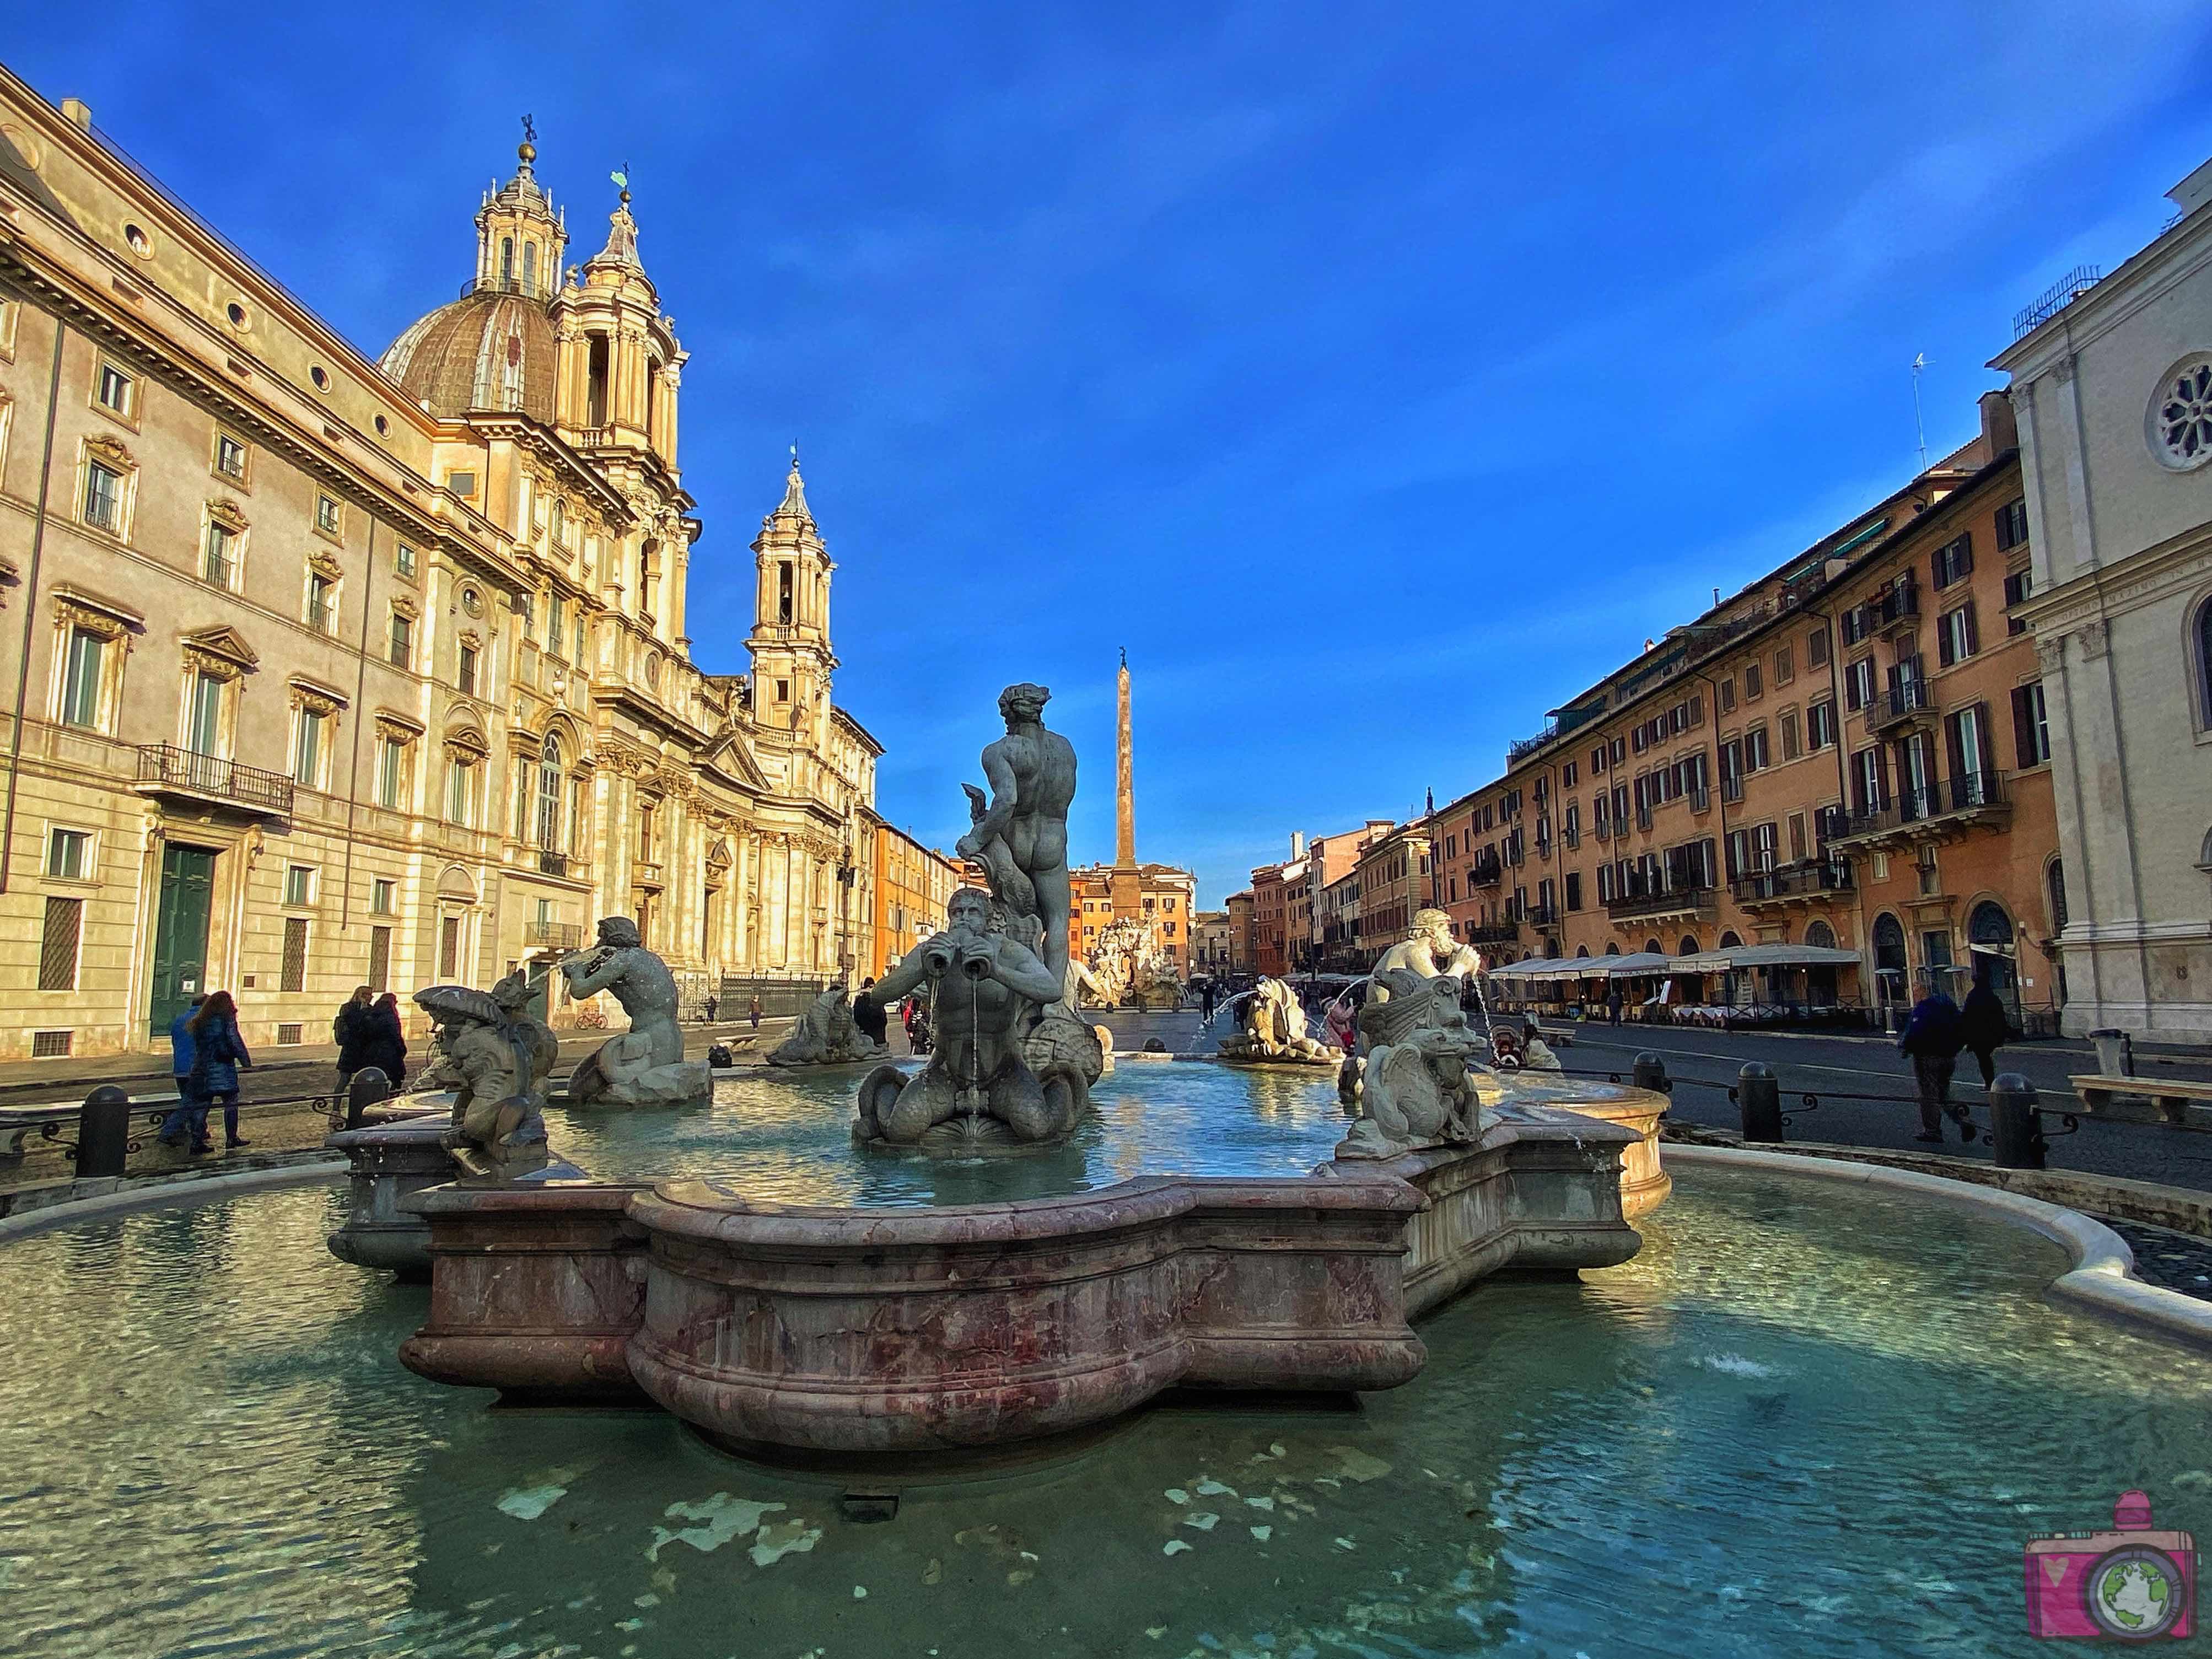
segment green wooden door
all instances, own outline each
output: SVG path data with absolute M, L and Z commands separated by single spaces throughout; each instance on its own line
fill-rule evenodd
M 163 853 L 149 1016 L 149 1033 L 156 1037 L 166 1035 L 176 1017 L 188 1008 L 193 997 L 205 991 L 205 963 L 216 854 L 203 849 L 167 844 Z

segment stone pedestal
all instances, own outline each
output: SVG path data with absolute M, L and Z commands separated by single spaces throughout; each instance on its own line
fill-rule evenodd
M 441 1186 L 410 1200 L 410 1214 L 434 1241 L 430 1311 L 426 1324 L 401 1346 L 400 1358 L 410 1370 L 434 1381 L 496 1389 L 517 1401 L 644 1403 L 627 1366 L 626 1345 L 641 1318 L 645 1293 L 643 1233 L 626 1215 L 629 1200 L 646 1188 L 619 1183 L 555 1180 L 502 1188 Z
M 443 1140 L 452 1124 L 449 1111 L 431 1109 L 381 1123 L 332 1133 L 324 1141 L 325 1147 L 346 1152 L 350 1164 L 349 1212 L 344 1224 L 327 1237 L 327 1246 L 337 1257 L 358 1266 L 422 1276 L 429 1271 L 429 1231 L 420 1217 L 403 1208 L 403 1200 L 421 1190 L 452 1181 L 457 1173 Z

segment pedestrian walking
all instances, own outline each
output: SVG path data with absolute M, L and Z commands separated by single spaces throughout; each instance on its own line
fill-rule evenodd
M 851 1013 L 854 1027 L 878 1047 L 885 1045 L 888 1019 L 884 1007 L 873 993 L 874 980 L 869 978 L 851 1004 Z
M 1612 1025 L 1618 1026 L 1621 1024 L 1624 1004 L 1623 994 L 1616 984 L 1608 988 L 1606 1003 L 1609 1021 Z
M 387 991 L 376 1000 L 365 1021 L 367 1030 L 362 1043 L 359 1069 L 376 1068 L 384 1073 L 393 1093 L 399 1092 L 404 1080 L 407 1046 L 396 994 Z
M 748 1011 L 748 1016 L 752 1030 L 757 1033 L 759 1028 L 764 1011 L 760 995 L 756 992 L 750 996 Z
M 1995 1055 L 2009 1034 L 2008 1019 L 2003 1001 L 1990 985 L 1986 974 L 1978 974 L 1960 1012 L 1962 1046 L 1976 1056 L 1985 1090 L 1993 1085 L 1996 1073 Z
M 362 1057 L 369 1037 L 375 997 L 374 988 L 365 984 L 358 986 L 333 1018 L 331 1029 L 332 1041 L 337 1046 L 337 1091 L 344 1094 L 353 1073 L 367 1064 Z
M 239 1133 L 237 1070 L 252 1069 L 252 1062 L 238 1029 L 235 1002 L 227 991 L 211 993 L 187 1024 L 195 1048 L 189 1082 L 193 1098 L 191 1151 L 198 1154 L 213 1150 L 208 1131 L 208 1113 L 218 1100 L 223 1106 L 227 1148 L 240 1148 L 252 1144 Z
M 1942 1115 L 1948 1111 L 1958 1123 L 1963 1141 L 1972 1139 L 1974 1133 L 1968 1112 L 1951 1102 L 1949 1091 L 1963 1038 L 1960 1011 L 1931 975 L 1926 994 L 1915 1005 L 1899 1043 L 1899 1052 L 1912 1060 L 1918 1096 L 1922 1129 L 1915 1138 L 1921 1142 L 1941 1143 Z
M 712 1024 L 716 1019 L 719 1005 L 719 998 L 714 994 L 709 994 L 704 1002 L 704 1022 Z
M 1203 1026 L 1210 1026 L 1215 1012 L 1217 1005 L 1216 989 L 1212 980 L 1209 977 L 1201 982 L 1200 988 L 1200 997 Z
M 191 1083 L 196 1045 L 189 1023 L 208 999 L 203 993 L 193 997 L 186 1011 L 178 1015 L 172 1024 L 169 1035 L 173 1048 L 173 1076 L 178 1096 L 178 1106 L 163 1119 L 157 1137 L 164 1143 L 180 1149 L 185 1145 L 187 1131 L 192 1127 L 194 1103 Z

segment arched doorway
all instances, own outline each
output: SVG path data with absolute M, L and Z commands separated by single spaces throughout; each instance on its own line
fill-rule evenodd
M 2019 1024 L 2019 990 L 2014 927 L 2003 907 L 1993 900 L 1984 900 L 1973 907 L 1968 920 L 1968 941 L 1974 978 L 1986 981 L 2005 1003 L 2014 1024 Z
M 1876 918 L 1872 932 L 1875 977 L 1875 1000 L 1878 1006 L 1910 1006 L 1911 990 L 1905 933 L 1896 915 L 1885 912 Z
M 1838 1002 L 1837 967 L 1831 965 L 1818 965 L 1806 968 L 1808 1003 L 1816 1007 L 1834 1007 Z M 1824 949 L 1835 949 L 1836 941 L 1833 929 L 1826 921 L 1815 919 L 1806 925 L 1803 941 L 1807 945 Z

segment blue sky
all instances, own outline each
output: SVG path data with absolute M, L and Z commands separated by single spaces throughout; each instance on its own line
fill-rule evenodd
M 649 6 L 468 10 L 394 1 L 374 7 L 119 6 L 94 31 L 66 7 L 11 17 L 0 56 L 49 98 L 83 97 L 100 124 L 371 355 L 468 276 L 477 193 L 511 169 L 520 112 L 537 117 L 539 165 L 586 252 L 603 239 L 611 167 L 631 164 L 643 256 L 686 346 L 682 465 L 708 528 L 692 564 L 694 651 L 710 670 L 742 668 L 753 534 L 795 441 L 834 556 L 839 698 L 886 743 L 878 803 L 890 818 L 949 847 L 1001 684 L 1042 680 L 1085 768 L 1072 827 L 1079 860 L 1112 857 L 1112 670 L 1125 643 L 1135 673 L 1139 853 L 1195 866 L 1214 904 L 1287 836 L 1409 811 L 1495 776 L 1504 744 L 1655 635 L 1786 556 L 1909 474 L 1916 458 L 1909 363 L 1923 351 L 1930 451 L 1965 441 L 2014 312 L 2075 263 L 2118 264 L 2160 228 L 2164 191 L 2212 151 L 2212 11 L 2199 3 L 1552 6 Z

